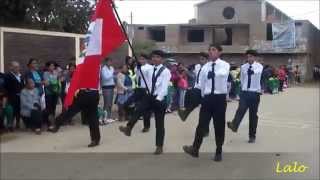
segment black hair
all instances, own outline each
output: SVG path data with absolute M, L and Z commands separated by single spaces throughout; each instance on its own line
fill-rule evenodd
M 125 59 L 125 64 L 128 64 L 130 59 L 133 60 L 131 56 L 126 56 Z
M 217 50 L 221 52 L 222 50 L 223 52 L 223 49 L 221 45 L 215 44 L 210 44 L 209 46 L 209 50 L 211 47 L 218 49 Z
M 249 55 L 257 56 L 258 54 L 256 50 L 250 49 L 248 50 L 247 50 L 245 54 L 247 55 L 251 54 Z
M 27 66 L 29 66 L 33 63 L 32 62 L 36 61 L 37 63 L 37 59 L 31 58 L 30 58 L 27 64 Z
M 47 61 L 45 65 L 47 68 L 51 65 L 55 65 L 53 66 L 58 67 L 56 65 L 58 64 L 54 61 L 48 61 L 48 63 Z
M 112 61 L 112 58 L 108 57 L 107 57 L 103 60 L 107 62 L 109 61 Z
M 208 54 L 204 52 L 200 52 L 200 56 L 205 58 L 208 59 L 209 57 L 209 55 Z
M 141 52 L 140 57 L 146 58 L 144 59 L 149 59 L 149 56 L 147 54 L 143 53 L 142 54 Z
M 192 64 L 188 66 L 188 70 L 190 71 L 193 71 L 195 68 L 195 64 Z
M 68 66 L 69 70 L 70 68 L 71 67 L 77 68 L 76 67 L 75 63 L 69 63 Z
M 163 58 L 165 57 L 165 53 L 161 50 L 155 50 L 151 52 L 151 55 L 157 55 Z

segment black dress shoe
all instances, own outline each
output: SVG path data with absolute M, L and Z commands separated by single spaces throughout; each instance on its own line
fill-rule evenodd
M 255 138 L 254 137 L 250 137 L 248 143 L 255 143 Z
M 180 110 L 179 108 L 178 113 L 178 115 L 183 122 L 185 122 L 187 118 L 187 114 L 185 110 Z
M 193 157 L 198 158 L 199 156 L 199 151 L 197 150 L 192 146 L 183 146 L 183 148 L 184 152 L 192 156 Z
M 237 130 L 233 123 L 231 122 L 227 122 L 227 124 L 228 128 L 232 130 L 233 132 L 237 132 Z
M 149 132 L 149 128 L 143 128 L 142 131 L 142 133 L 146 133 Z
M 163 153 L 163 148 L 160 146 L 158 146 L 155 151 L 154 154 L 155 155 L 159 155 Z
M 129 127 L 124 126 L 120 126 L 119 129 L 119 130 L 127 136 L 131 136 L 131 131 Z
M 222 161 L 222 154 L 220 153 L 216 153 L 213 159 L 214 161 L 218 162 Z
M 99 145 L 99 142 L 97 141 L 93 141 L 87 146 L 90 147 L 94 147 Z

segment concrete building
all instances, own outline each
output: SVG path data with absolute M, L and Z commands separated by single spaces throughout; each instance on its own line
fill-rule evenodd
M 177 60 L 186 64 L 191 64 L 197 62 L 199 52 L 207 50 L 209 44 L 214 43 L 221 44 L 224 50 L 224 59 L 231 63 L 240 64 L 244 61 L 243 53 L 250 48 L 257 49 L 261 56 L 263 62 L 274 66 L 285 65 L 289 64 L 293 66 L 298 65 L 302 71 L 303 79 L 307 80 L 312 78 L 312 69 L 315 64 L 320 64 L 320 54 L 318 49 L 320 41 L 320 34 L 318 29 L 308 21 L 304 20 L 300 21 L 295 21 L 295 47 L 291 48 L 273 48 L 272 43 L 273 38 L 272 29 L 272 23 L 285 23 L 294 21 L 292 19 L 271 4 L 263 0 L 208 0 L 195 5 L 195 18 L 191 20 L 188 24 L 173 24 L 153 25 L 137 24 L 133 25 L 134 31 L 134 41 L 140 41 L 151 40 L 156 42 L 157 47 L 173 54 Z

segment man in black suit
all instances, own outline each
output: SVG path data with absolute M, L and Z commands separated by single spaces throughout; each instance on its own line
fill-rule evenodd
M 10 71 L 5 75 L 6 87 L 8 99 L 8 103 L 13 109 L 13 119 L 9 120 L 12 122 L 8 122 L 9 130 L 13 131 L 13 122 L 15 118 L 16 120 L 16 128 L 19 129 L 20 127 L 20 93 L 24 86 L 24 83 L 22 77 L 20 73 L 20 66 L 18 62 L 14 61 L 13 60 L 10 64 Z

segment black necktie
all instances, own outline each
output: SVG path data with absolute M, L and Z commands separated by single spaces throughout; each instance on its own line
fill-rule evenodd
M 211 93 L 214 94 L 215 86 L 215 63 L 212 64 L 212 69 L 210 77 L 212 80 L 212 86 Z
M 248 78 L 247 89 L 249 89 L 251 85 L 251 80 L 252 70 L 252 66 L 250 65 L 248 71 L 247 75 L 248 73 Z
M 138 87 L 141 87 L 141 77 L 139 75 L 138 80 Z
M 157 68 L 155 66 L 152 76 L 152 85 L 151 94 L 152 96 L 155 90 L 156 78 L 156 72 Z
M 196 78 L 197 85 L 199 82 L 199 76 L 203 66 L 202 65 L 197 75 L 197 80 Z

